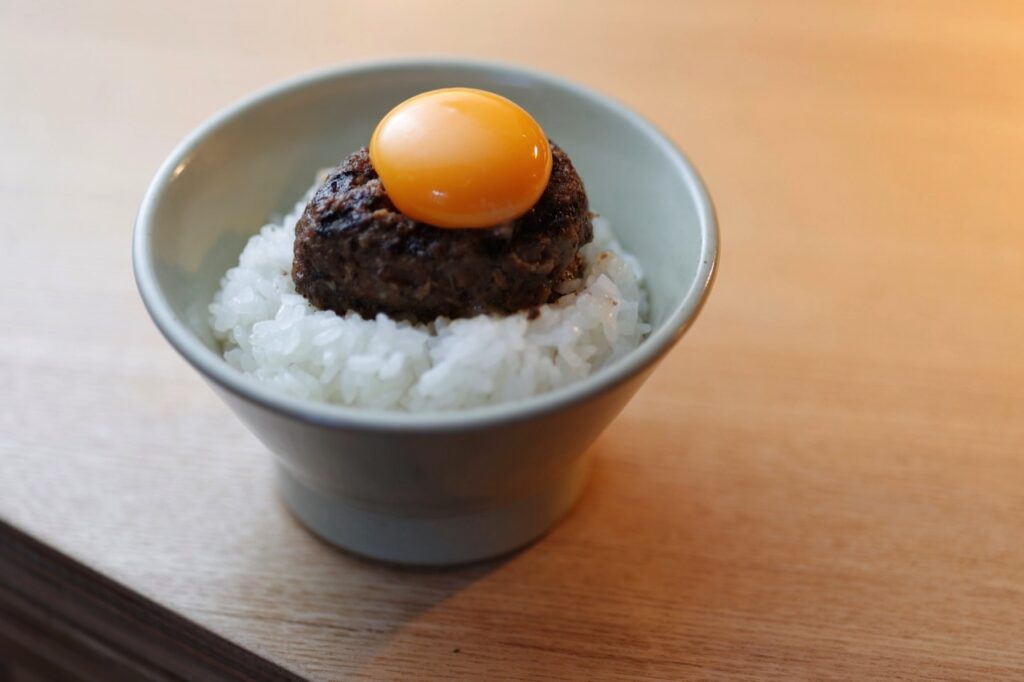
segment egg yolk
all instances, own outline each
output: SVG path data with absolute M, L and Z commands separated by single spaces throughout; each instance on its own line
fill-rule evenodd
M 468 88 L 447 88 L 419 94 L 399 104 L 381 120 L 372 136 L 369 148 L 370 160 L 394 205 L 404 214 L 419 221 L 443 228 L 475 228 L 490 227 L 519 217 L 529 211 L 542 195 L 548 183 L 552 165 L 549 143 L 541 127 L 526 111 L 508 99 L 490 92 Z

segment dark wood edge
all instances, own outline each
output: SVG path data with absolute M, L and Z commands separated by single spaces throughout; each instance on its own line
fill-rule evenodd
M 110 579 L 0 520 L 0 658 L 27 660 L 31 666 L 43 669 L 48 677 L 87 680 L 149 679 L 158 680 L 302 680 L 297 675 L 239 646 Z

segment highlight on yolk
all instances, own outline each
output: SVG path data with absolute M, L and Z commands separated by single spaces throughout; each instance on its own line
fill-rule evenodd
M 526 111 L 508 99 L 487 91 L 462 87 L 435 90 L 412 97 L 395 107 L 381 120 L 372 136 L 369 148 L 370 160 L 391 200 L 402 213 L 415 219 L 438 227 L 459 228 L 489 227 L 521 217 L 538 201 L 548 184 L 552 165 L 549 143 L 541 127 Z

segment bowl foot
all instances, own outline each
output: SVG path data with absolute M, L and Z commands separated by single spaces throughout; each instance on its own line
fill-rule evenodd
M 462 564 L 486 559 L 510 552 L 535 540 L 562 518 L 580 497 L 589 473 L 588 452 L 563 474 L 552 480 L 545 488 L 503 506 L 455 516 L 416 516 L 384 513 L 367 509 L 304 484 L 278 463 L 277 470 L 278 487 L 286 503 L 299 520 L 325 540 L 346 550 L 374 559 L 394 563 L 425 566 L 440 566 Z

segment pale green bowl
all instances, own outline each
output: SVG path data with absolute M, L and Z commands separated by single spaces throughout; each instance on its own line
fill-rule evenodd
M 282 495 L 299 518 L 327 540 L 358 553 L 395 562 L 438 565 L 471 561 L 510 551 L 536 538 L 567 512 L 582 490 L 588 466 L 587 448 L 617 414 L 696 317 L 708 293 L 717 259 L 717 229 L 713 206 L 695 170 L 672 143 L 638 115 L 600 94 L 549 75 L 498 64 L 443 60 L 410 60 L 339 67 L 303 76 L 261 92 L 221 112 L 188 136 L 164 163 L 145 194 L 135 227 L 133 251 L 135 276 L 146 307 L 165 337 L 202 375 L 277 458 Z M 585 183 L 592 208 L 609 218 L 622 245 L 640 260 L 650 297 L 652 333 L 636 350 L 617 363 L 574 385 L 522 402 L 449 413 L 407 414 L 320 404 L 282 395 L 229 367 L 208 337 L 195 331 L 188 318 L 209 303 L 225 270 L 234 265 L 245 242 L 271 215 L 285 212 L 300 198 L 318 169 L 333 165 L 367 141 L 377 121 L 394 105 L 417 92 L 448 86 L 478 87 L 501 93 L 529 110 L 551 138 L 569 154 Z

